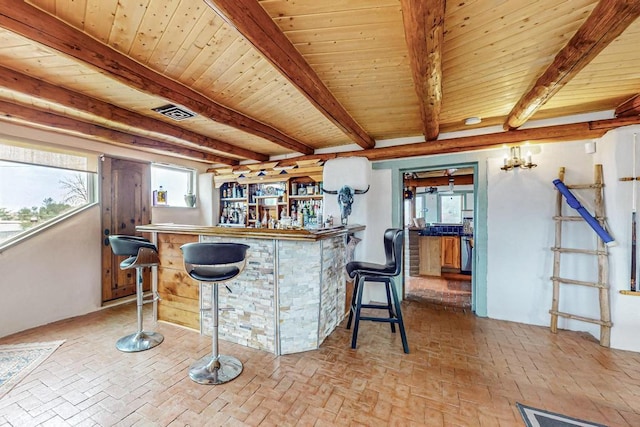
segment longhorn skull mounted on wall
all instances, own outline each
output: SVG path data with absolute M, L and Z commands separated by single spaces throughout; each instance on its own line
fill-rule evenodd
M 347 225 L 347 219 L 351 212 L 355 194 L 364 194 L 369 190 L 369 186 L 364 190 L 359 190 L 353 189 L 351 186 L 345 185 L 338 190 L 327 190 L 322 187 L 322 191 L 328 194 L 338 194 L 338 202 L 340 210 L 341 216 L 341 221 L 342 225 Z

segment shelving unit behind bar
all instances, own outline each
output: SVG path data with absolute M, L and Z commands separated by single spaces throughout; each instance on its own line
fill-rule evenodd
M 321 189 L 321 182 L 317 182 L 308 177 L 296 177 L 277 181 L 271 179 L 263 181 L 259 180 L 244 183 L 234 182 L 224 182 L 219 186 L 220 198 L 220 218 L 219 225 L 229 227 L 248 227 L 263 226 L 271 220 L 275 221 L 279 220 L 284 216 L 295 217 L 297 213 L 292 211 L 301 204 L 312 205 L 321 211 L 323 195 Z

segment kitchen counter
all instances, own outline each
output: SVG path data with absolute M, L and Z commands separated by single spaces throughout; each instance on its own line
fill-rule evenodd
M 422 229 L 417 229 L 418 234 L 421 236 L 457 236 L 472 237 L 474 233 L 465 233 L 462 226 L 455 225 L 451 226 L 435 226 L 429 227 Z
M 190 242 L 235 242 L 250 245 L 245 269 L 237 278 L 225 283 L 233 292 L 228 292 L 224 286 L 220 287 L 219 305 L 233 310 L 219 312 L 219 339 L 274 353 L 278 355 L 301 352 L 316 349 L 344 318 L 347 304 L 345 271 L 348 235 L 366 229 L 360 225 L 314 230 L 292 230 L 194 226 L 179 224 L 152 224 L 136 227 L 139 232 L 150 233 L 151 240 L 158 245 L 160 264 L 153 277 L 162 300 L 158 302 L 158 320 L 176 324 L 211 334 L 212 320 L 209 310 L 200 314 L 199 301 L 201 297 L 207 305 L 211 294 L 211 285 L 204 285 L 202 296 L 197 283 L 185 273 L 180 245 Z

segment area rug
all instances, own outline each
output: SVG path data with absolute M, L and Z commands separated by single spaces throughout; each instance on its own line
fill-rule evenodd
M 31 372 L 51 355 L 65 340 L 61 341 L 7 345 L 0 345 L 0 399 Z
M 560 414 L 542 410 L 524 405 L 516 402 L 518 408 L 527 427 L 607 427 L 605 425 L 578 419 L 570 417 Z

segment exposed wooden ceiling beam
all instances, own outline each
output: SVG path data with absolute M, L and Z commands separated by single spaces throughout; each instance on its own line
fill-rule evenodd
M 439 124 L 442 99 L 442 51 L 444 28 L 445 0 L 401 0 L 405 37 L 408 48 L 415 90 L 419 101 L 425 139 L 429 141 L 437 139 L 439 132 Z
M 22 1 L 8 0 L 0 0 L 0 26 L 99 69 L 121 82 L 146 93 L 159 96 L 185 106 L 195 112 L 218 122 L 266 139 L 290 150 L 305 154 L 312 154 L 314 149 L 276 129 L 217 103 L 184 85 L 142 65 L 125 55 L 37 8 Z
M 371 148 L 375 147 L 375 142 L 339 102 L 300 53 L 288 39 L 269 15 L 265 11 L 257 0 L 204 0 L 208 5 L 229 24 L 234 27 L 259 51 L 269 60 L 274 67 L 304 94 L 312 104 L 355 142 L 363 148 Z
M 515 129 L 525 123 L 540 108 L 629 26 L 640 14 L 640 1 L 634 0 L 600 0 L 587 19 L 568 43 L 556 56 L 553 62 L 538 79 L 531 90 L 521 98 L 510 112 L 504 125 L 504 129 Z
M 36 127 L 79 136 L 108 143 L 160 154 L 173 156 L 208 163 L 219 163 L 231 165 L 237 165 L 238 161 L 206 152 L 168 143 L 137 135 L 133 135 L 123 132 L 84 122 L 57 114 L 27 107 L 22 105 L 4 101 L 0 101 L 0 121 L 14 122 L 32 127 Z
M 75 110 L 96 116 L 106 120 L 156 134 L 164 134 L 196 145 L 247 159 L 262 161 L 267 161 L 269 156 L 255 152 L 220 141 L 131 111 L 123 109 L 91 97 L 50 84 L 4 67 L 0 66 L 0 86 L 16 92 L 34 95 L 41 99 Z M 230 157 L 228 161 L 234 161 Z M 225 156 L 221 153 L 220 158 Z
M 420 143 L 406 144 L 365 150 L 334 153 L 298 157 L 281 160 L 277 166 L 295 165 L 298 161 L 315 159 L 325 161 L 332 158 L 358 156 L 366 157 L 370 160 L 375 161 L 460 152 L 497 148 L 507 144 L 516 144 L 526 142 L 548 143 L 587 139 L 599 138 L 609 131 L 616 128 L 629 125 L 640 124 L 640 116 L 602 120 L 519 130 L 513 130 L 491 134 L 468 136 Z
M 640 114 L 640 94 L 635 95 L 635 96 L 621 104 L 615 109 L 615 117 L 628 117 Z

